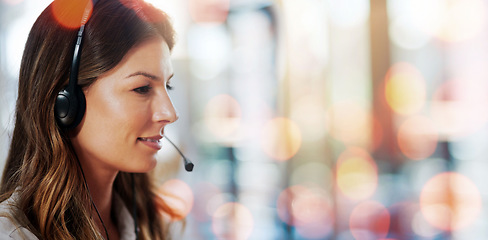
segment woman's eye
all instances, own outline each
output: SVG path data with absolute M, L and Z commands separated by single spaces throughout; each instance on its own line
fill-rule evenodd
M 149 86 L 142 86 L 144 87 L 139 87 L 132 90 L 135 92 L 141 94 L 147 94 L 151 89 L 151 87 Z
M 169 84 L 166 84 L 166 89 L 168 90 L 172 90 L 175 88 Z

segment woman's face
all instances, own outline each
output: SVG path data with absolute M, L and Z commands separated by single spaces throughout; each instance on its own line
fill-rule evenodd
M 76 134 L 72 139 L 73 145 L 79 157 L 87 167 L 112 171 L 139 172 L 146 172 L 154 168 L 156 164 L 155 155 L 161 147 L 160 140 L 165 126 L 179 119 L 168 94 L 169 81 L 173 74 L 169 48 L 165 41 L 161 38 L 155 38 L 142 43 L 130 50 L 119 64 L 113 69 L 102 75 L 84 91 L 86 99 L 86 112 L 83 120 L 76 130 Z

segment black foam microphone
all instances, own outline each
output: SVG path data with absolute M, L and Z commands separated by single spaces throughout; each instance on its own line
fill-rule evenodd
M 164 138 L 168 140 L 178 152 L 181 156 L 183 158 L 185 170 L 188 172 L 191 172 L 193 169 L 194 165 L 191 161 L 187 159 L 177 146 L 165 135 L 163 135 Z

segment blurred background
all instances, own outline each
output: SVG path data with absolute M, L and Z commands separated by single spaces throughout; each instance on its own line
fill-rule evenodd
M 186 216 L 186 229 L 178 239 L 339 239 L 488 239 L 488 163 L 486 159 L 488 152 L 488 0 L 154 0 L 148 1 L 171 15 L 178 35 L 172 58 L 175 72 L 171 94 L 181 119 L 166 130 L 167 134 L 196 165 L 193 173 L 185 172 L 176 150 L 166 142 L 160 154 L 160 163 L 154 173 L 160 182 L 162 194 L 173 196 L 174 206 Z M 27 35 L 37 16 L 52 1 L 42 0 L 0 0 L 0 166 L 4 165 L 12 130 L 20 61 Z

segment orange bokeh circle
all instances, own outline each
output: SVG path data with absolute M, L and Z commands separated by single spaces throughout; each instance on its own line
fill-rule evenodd
M 476 185 L 468 178 L 461 174 L 453 172 L 446 172 L 437 175 L 430 179 L 423 187 L 420 197 L 420 205 L 422 214 L 429 223 L 439 229 L 449 231 L 458 230 L 466 227 L 472 224 L 478 217 L 482 208 L 482 202 L 480 193 Z
M 54 16 L 58 23 L 67 28 L 72 29 L 80 28 L 80 26 L 86 23 L 90 17 L 93 10 L 93 4 L 91 0 L 55 0 L 52 4 L 52 12 Z
M 336 177 L 337 184 L 339 189 L 344 195 L 353 200 L 364 200 L 371 196 L 376 190 L 378 183 L 378 172 L 376 164 L 368 152 L 360 148 L 350 147 L 340 155 L 337 162 Z
M 267 122 L 263 129 L 261 141 L 263 151 L 269 156 L 274 159 L 280 161 L 285 161 L 290 159 L 297 153 L 301 146 L 302 142 L 302 135 L 300 130 L 297 124 L 293 121 L 287 118 L 279 117 L 271 120 Z
M 172 221 L 177 221 L 182 219 L 186 217 L 190 212 L 193 206 L 194 202 L 194 195 L 191 189 L 188 184 L 178 179 L 172 179 L 167 181 L 162 185 L 158 189 L 159 193 L 159 197 L 164 200 L 167 205 L 178 215 L 171 218 Z
M 398 145 L 402 153 L 409 158 L 415 160 L 419 160 L 424 159 L 430 156 L 435 152 L 439 138 L 436 126 L 431 119 L 421 116 L 415 116 L 407 119 L 400 127 L 398 131 L 397 137 Z

